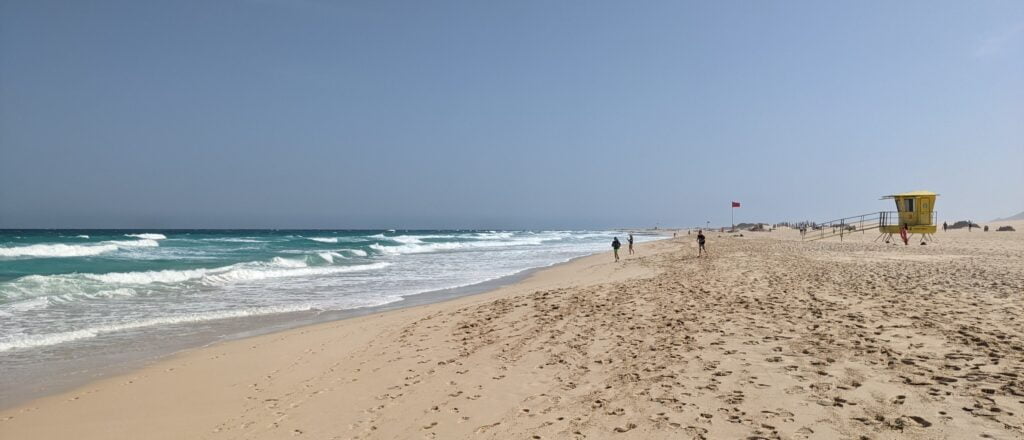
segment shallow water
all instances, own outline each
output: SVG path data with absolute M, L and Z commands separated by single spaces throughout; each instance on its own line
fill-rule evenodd
M 618 231 L 331 231 L 177 230 L 173 231 L 67 230 L 0 230 L 0 365 L 10 380 L 38 380 L 40 375 L 89 371 L 107 365 L 132 362 L 223 337 L 343 317 L 371 307 L 398 306 L 426 292 L 449 291 L 606 250 L 613 235 L 625 236 Z M 420 301 L 430 301 L 445 295 L 425 295 Z M 657 237 L 637 236 L 639 242 Z

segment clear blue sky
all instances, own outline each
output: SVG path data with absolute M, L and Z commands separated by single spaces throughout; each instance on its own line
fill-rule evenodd
M 1024 211 L 1024 1 L 799 2 L 795 1 L 364 2 L 290 1 L 0 1 L 0 227 L 393 227 L 572 228 L 729 223 L 729 201 L 742 201 L 736 221 L 820 220 L 892 208 L 880 195 L 915 189 L 937 190 L 940 218 L 985 220 Z

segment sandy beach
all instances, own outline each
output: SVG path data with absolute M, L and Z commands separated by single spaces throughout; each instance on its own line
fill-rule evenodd
M 685 439 L 1024 440 L 1024 0 L 977 2 L 535 2 L 255 0 L 218 2 L 0 1 L 0 440 Z
M 697 258 L 693 235 L 642 245 L 637 254 L 614 264 L 610 254 L 598 254 L 538 272 L 519 283 L 480 295 L 286 331 L 187 351 L 137 371 L 0 411 L 0 439 L 161 439 L 624 438 L 915 439 L 1024 438 L 1024 223 L 1012 222 L 1019 232 L 941 231 L 929 246 L 876 243 L 872 232 L 817 242 L 800 242 L 795 231 L 783 229 L 769 233 L 709 234 L 710 258 Z

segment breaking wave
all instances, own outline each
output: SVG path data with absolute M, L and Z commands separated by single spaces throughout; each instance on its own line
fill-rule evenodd
M 334 237 L 306 237 L 310 240 L 323 243 L 338 243 L 338 238 Z
M 167 239 L 166 235 L 155 233 L 143 233 L 141 234 L 124 234 L 125 236 L 130 237 L 153 240 L 160 240 Z
M 118 324 L 102 325 L 79 330 L 55 333 L 33 334 L 19 334 L 0 339 L 0 352 L 20 348 L 27 348 L 52 345 L 88 338 L 93 338 L 101 334 L 137 329 L 161 325 L 202 322 L 220 319 L 245 317 L 313 310 L 313 305 L 293 305 L 291 306 L 280 306 L 249 308 L 237 310 L 197 313 L 176 316 L 145 319 Z
M 0 248 L 0 257 L 33 257 L 40 258 L 73 257 L 92 256 L 115 251 L 120 248 L 114 244 L 81 245 L 51 244 L 37 244 L 35 245 L 13 247 L 4 247 Z
M 441 236 L 403 236 L 387 237 L 388 240 L 399 243 L 399 245 L 386 245 L 379 242 L 369 245 L 371 249 L 381 254 L 394 255 L 423 253 L 480 248 L 495 248 L 538 245 L 548 241 L 554 241 L 563 238 L 554 236 L 549 237 L 541 236 L 517 237 L 494 234 L 485 237 L 475 236 L 466 237 L 476 241 L 430 242 L 426 242 L 422 239 L 441 238 Z
M 124 240 L 106 241 L 94 244 L 39 244 L 11 247 L 0 247 L 0 257 L 60 258 L 65 257 L 77 257 L 92 256 L 115 251 L 123 248 L 136 247 L 156 247 L 160 244 L 153 239 L 144 239 L 140 240 Z
M 387 262 L 342 266 L 310 266 L 303 261 L 291 260 L 277 257 L 269 262 L 241 263 L 223 267 L 206 269 L 148 271 L 92 274 L 31 275 L 0 285 L 0 299 L 8 301 L 3 308 L 17 308 L 19 303 L 35 298 L 44 297 L 51 303 L 65 302 L 77 299 L 90 299 L 117 296 L 134 296 L 137 292 L 129 288 L 152 290 L 154 286 L 190 283 L 196 286 L 218 286 L 276 278 L 325 275 L 382 269 L 392 264 Z M 117 290 L 122 288 L 130 290 Z

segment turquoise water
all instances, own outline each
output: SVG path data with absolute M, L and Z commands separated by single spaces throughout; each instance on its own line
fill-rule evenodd
M 218 320 L 279 315 L 293 312 L 346 310 L 395 303 L 410 295 L 474 284 L 608 249 L 612 235 L 625 236 L 615 231 L 317 231 L 189 230 L 162 231 L 76 230 L 40 231 L 0 230 L 0 358 L 16 354 L 22 363 L 38 351 L 40 360 L 59 355 L 60 349 L 85 345 L 95 347 L 153 334 L 170 339 L 200 324 Z M 639 241 L 654 239 L 638 236 Z

